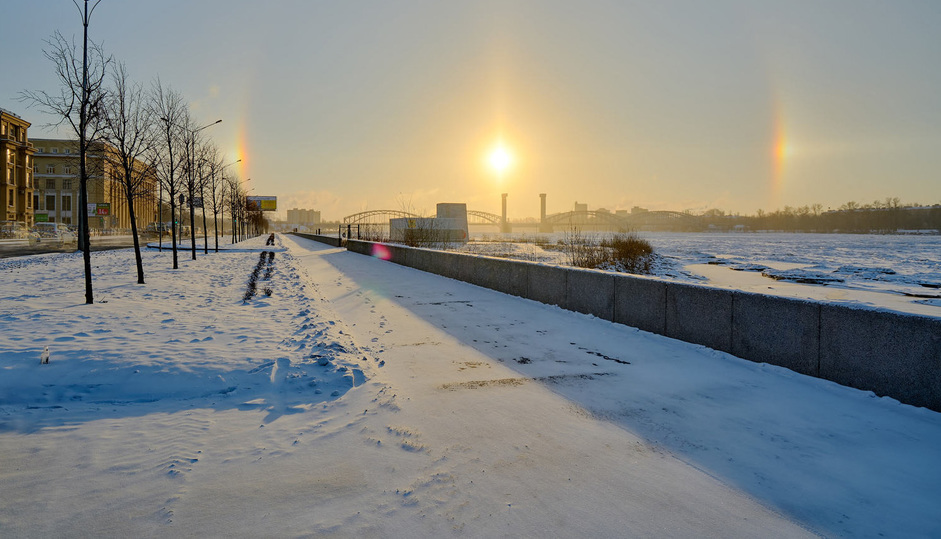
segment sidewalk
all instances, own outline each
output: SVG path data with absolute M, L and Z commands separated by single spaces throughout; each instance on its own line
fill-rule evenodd
M 284 238 L 296 260 L 369 357 L 380 358 L 384 366 L 368 376 L 380 399 L 363 405 L 366 416 L 362 432 L 377 446 L 376 459 L 402 453 L 410 458 L 412 480 L 401 493 L 403 508 L 384 524 L 394 537 L 406 532 L 410 518 L 426 518 L 426 537 L 459 530 L 475 537 L 517 536 L 536 537 L 798 537 L 812 534 L 716 479 L 592 413 L 563 395 L 569 388 L 586 388 L 599 378 L 629 376 L 627 366 L 607 361 L 567 343 L 551 358 L 537 357 L 546 340 L 580 339 L 579 326 L 604 325 L 604 333 L 619 330 L 603 322 L 333 248 L 323 248 L 308 240 Z M 551 335 L 526 320 L 549 317 L 560 327 L 571 326 L 565 335 Z M 528 361 L 514 354 L 521 349 L 533 351 Z M 581 342 L 585 347 L 604 344 Z

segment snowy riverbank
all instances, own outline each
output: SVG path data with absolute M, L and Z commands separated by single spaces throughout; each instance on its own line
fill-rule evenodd
M 698 233 L 642 232 L 640 236 L 651 243 L 657 253 L 652 275 L 684 282 L 692 282 L 727 288 L 788 297 L 852 304 L 936 317 L 941 317 L 941 235 L 870 235 L 771 233 Z M 557 264 L 566 264 L 565 253 L 552 248 L 544 248 L 537 243 L 565 241 L 565 234 L 543 235 L 490 235 L 476 236 L 475 241 L 456 249 L 464 252 Z
M 201 536 L 320 535 L 346 537 L 638 536 L 711 537 L 800 536 L 932 536 L 941 532 L 941 470 L 936 463 L 941 437 L 941 414 L 760 364 L 299 239 L 279 236 L 273 256 L 262 257 L 264 238 L 255 238 L 228 252 L 181 259 L 181 270 L 170 270 L 169 252 L 145 251 L 146 285 L 137 285 L 130 250 L 93 253 L 97 304 L 84 306 L 79 255 L 61 254 L 0 260 L 0 493 L 0 536 Z M 256 267 L 259 287 L 246 301 L 248 279 Z M 40 354 L 48 345 L 51 364 L 39 366 Z

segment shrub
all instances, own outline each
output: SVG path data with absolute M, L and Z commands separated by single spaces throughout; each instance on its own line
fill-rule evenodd
M 637 274 L 649 274 L 654 260 L 654 250 L 650 243 L 633 232 L 627 233 L 616 233 L 597 241 L 573 227 L 559 242 L 560 249 L 566 253 L 569 264 L 576 267 L 606 269 Z
M 614 234 L 601 242 L 601 246 L 610 253 L 610 265 L 621 271 L 638 274 L 650 274 L 654 251 L 651 243 L 632 232 Z

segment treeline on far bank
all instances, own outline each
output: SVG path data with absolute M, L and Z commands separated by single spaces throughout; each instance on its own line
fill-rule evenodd
M 824 210 L 821 204 L 797 207 L 786 206 L 782 209 L 768 212 L 759 209 L 756 215 L 729 215 L 717 209 L 707 210 L 702 216 L 702 226 L 710 230 L 780 231 L 831 233 L 941 233 L 941 204 L 927 206 L 914 204 L 904 205 L 895 198 L 885 202 L 861 205 L 851 201 L 834 210 Z

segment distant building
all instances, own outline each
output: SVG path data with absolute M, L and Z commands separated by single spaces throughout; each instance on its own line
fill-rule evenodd
M 633 208 L 632 206 L 631 213 L 634 214 L 645 213 L 649 211 L 649 210 L 638 206 L 634 206 Z
M 574 207 L 574 211 L 577 212 L 587 212 L 588 210 L 588 205 L 587 203 L 583 204 L 581 204 L 576 201 Z
M 0 109 L 0 156 L 3 156 L 6 170 L 4 174 L 3 187 L 0 191 L 0 207 L 2 211 L 0 220 L 20 222 L 28 228 L 34 224 L 34 196 L 33 157 L 35 150 L 28 138 L 27 131 L 31 124 L 13 113 Z
M 287 210 L 287 223 L 289 227 L 313 226 L 321 224 L 321 212 L 316 210 L 302 209 L 293 208 L 295 209 Z
M 75 226 L 79 225 L 79 154 L 77 141 L 64 139 L 34 139 L 33 143 L 36 149 L 33 170 L 35 180 L 34 205 L 37 220 L 62 223 Z M 119 171 L 108 162 L 107 155 L 115 150 L 98 142 L 86 157 L 86 165 L 89 175 L 87 187 L 89 224 L 89 230 L 107 230 L 131 233 L 130 214 Z M 142 190 L 142 197 L 135 201 L 134 208 L 139 231 L 143 231 L 146 226 L 157 221 L 157 180 L 153 177 Z
M 468 242 L 469 235 L 466 203 L 438 203 L 436 217 L 432 218 L 400 218 L 390 219 L 390 240 L 411 245 L 417 245 L 431 243 Z

